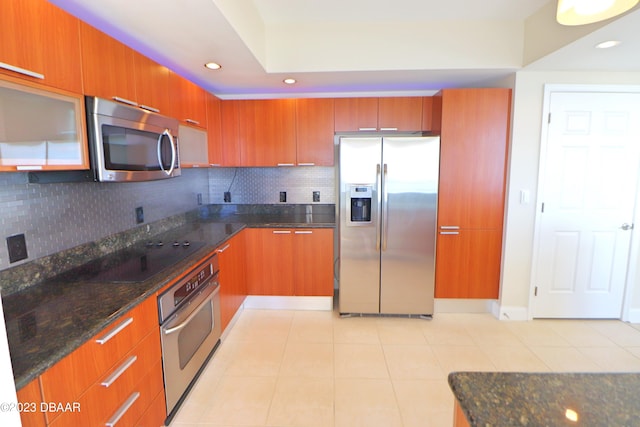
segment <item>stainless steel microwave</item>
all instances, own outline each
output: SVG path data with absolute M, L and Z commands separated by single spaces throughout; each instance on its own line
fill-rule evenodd
M 158 180 L 179 176 L 181 172 L 178 153 L 178 120 L 143 109 L 96 97 L 86 97 L 87 125 L 91 164 L 95 180 L 100 181 L 113 182 Z

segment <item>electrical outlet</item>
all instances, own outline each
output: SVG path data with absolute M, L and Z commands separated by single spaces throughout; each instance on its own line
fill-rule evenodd
M 139 224 L 143 223 L 144 222 L 144 218 L 143 207 L 136 207 L 135 210 L 136 223 Z
M 197 193 L 197 205 L 202 205 L 203 201 L 202 200 L 202 193 Z
M 285 201 L 286 203 L 287 199 L 286 191 L 281 191 L 279 197 L 279 201 L 284 203 Z
M 312 197 L 313 202 L 320 202 L 320 191 L 313 191 L 312 195 L 313 199 Z
M 225 191 L 224 194 L 224 202 L 229 203 L 231 202 L 231 193 L 229 191 Z
M 9 262 L 12 263 L 28 258 L 25 235 L 23 234 L 16 234 L 18 235 L 13 235 L 6 238 L 9 257 Z

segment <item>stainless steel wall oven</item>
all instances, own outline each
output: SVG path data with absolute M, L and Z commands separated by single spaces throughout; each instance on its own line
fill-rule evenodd
M 196 379 L 219 344 L 221 333 L 218 270 L 218 257 L 214 255 L 200 263 L 184 278 L 160 295 L 158 300 L 166 403 L 168 417 L 166 423 L 170 422 Z

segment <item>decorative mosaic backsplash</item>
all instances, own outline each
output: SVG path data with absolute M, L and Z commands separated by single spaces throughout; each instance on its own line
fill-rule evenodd
M 209 169 L 209 199 L 212 204 L 224 203 L 224 192 L 231 191 L 231 204 L 278 204 L 281 190 L 286 192 L 286 203 L 293 204 L 308 204 L 313 203 L 313 191 L 320 191 L 320 204 L 335 204 L 335 168 L 314 166 L 314 167 L 248 168 L 215 168 Z
M 28 184 L 26 173 L 0 173 L 0 271 L 64 250 L 136 227 L 135 207 L 143 206 L 145 223 L 150 223 L 197 208 L 197 194 L 202 193 L 202 204 L 224 204 L 224 191 L 231 191 L 231 204 L 279 204 L 280 191 L 287 191 L 287 204 L 313 204 L 313 191 L 320 191 L 320 204 L 335 204 L 334 167 L 281 168 L 235 168 L 183 169 L 181 177 L 167 180 L 136 183 L 94 183 Z M 29 257 L 25 260 L 9 264 L 6 237 L 24 233 Z
M 203 203 L 208 203 L 208 187 L 207 170 L 185 170 L 180 177 L 168 180 L 134 183 L 97 183 L 29 184 L 25 173 L 0 173 L 0 270 L 126 230 L 136 226 L 135 207 L 143 206 L 144 222 L 149 223 L 197 208 L 197 194 L 202 193 Z M 24 232 L 29 257 L 25 260 L 9 264 L 6 237 Z

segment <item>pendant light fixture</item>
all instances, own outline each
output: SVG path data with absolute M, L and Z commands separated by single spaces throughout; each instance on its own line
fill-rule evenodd
M 634 7 L 640 0 L 558 0 L 557 17 L 557 22 L 563 25 L 571 26 L 588 24 L 608 19 L 614 17 L 623 13 Z

